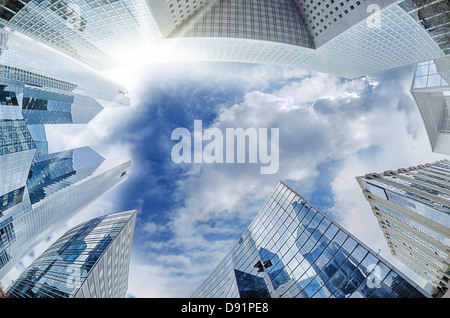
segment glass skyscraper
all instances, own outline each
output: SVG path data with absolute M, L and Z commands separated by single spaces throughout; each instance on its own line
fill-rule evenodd
M 106 160 L 89 147 L 84 147 L 65 151 L 37 156 L 31 159 L 30 165 L 22 167 L 24 176 L 18 175 L 12 175 L 16 178 L 22 177 L 17 184 L 12 185 L 4 178 L 2 184 L 11 186 L 0 198 L 2 205 L 0 213 L 0 277 L 2 277 L 17 264 L 28 253 L 38 244 L 99 196 L 126 179 L 131 166 L 131 161 Z M 17 169 L 14 162 L 7 162 L 6 166 L 13 166 L 13 171 Z M 0 169 L 2 175 L 10 169 Z M 5 157 L 0 155 L 0 160 Z
M 448 52 L 448 41 L 445 30 L 449 9 L 445 0 L 437 0 L 430 4 L 420 0 L 309 0 L 214 1 L 192 0 L 16 0 L 0 2 L 0 278 L 19 262 L 22 257 L 57 228 L 100 195 L 127 178 L 130 161 L 113 162 L 105 159 L 87 147 L 49 154 L 44 125 L 87 123 L 106 107 L 130 106 L 127 88 L 103 76 L 99 71 L 128 64 L 130 50 L 170 48 L 178 53 L 177 60 L 230 61 L 288 65 L 348 77 L 366 75 L 402 65 L 420 62 L 418 69 L 427 70 L 427 89 L 435 78 L 430 61 L 434 60 L 436 66 Z M 216 295 L 209 286 L 221 287 L 219 295 L 249 297 L 423 297 L 422 291 L 389 264 L 281 183 L 271 198 L 269 205 L 254 222 L 225 262 L 230 281 L 217 281 L 223 272 L 213 277 L 196 295 Z M 26 284 L 43 280 L 42 285 L 26 292 L 34 297 L 56 283 L 43 277 L 56 271 L 59 258 L 52 266 L 35 268 L 29 271 L 19 289 L 24 292 Z M 58 288 L 54 292 L 61 297 L 104 295 L 96 287 L 102 282 L 91 284 L 87 270 L 76 283 L 69 289 Z M 437 120 L 440 131 L 447 130 L 447 96 L 444 89 L 444 104 L 430 115 L 443 114 Z M 265 223 L 275 210 L 284 212 L 272 219 L 277 225 Z M 61 259 L 75 262 L 80 255 L 69 253 Z M 285 203 L 285 195 L 297 198 Z M 275 207 L 281 204 L 289 204 L 280 210 Z
M 411 90 L 412 95 L 417 105 L 429 138 L 432 151 L 438 153 L 450 155 L 450 56 L 442 58 L 423 62 L 417 64 Z
M 0 5 L 0 24 L 17 31 L 54 48 L 96 69 L 102 70 L 128 64 L 131 52 L 146 50 L 150 63 L 155 50 L 166 48 L 175 52 L 174 60 L 229 61 L 288 65 L 332 74 L 345 77 L 357 77 L 404 65 L 434 59 L 448 54 L 448 42 L 445 31 L 449 8 L 446 0 L 433 1 L 432 6 L 421 0 L 262 0 L 257 2 L 250 0 L 233 1 L 215 0 L 122 0 L 76 0 L 72 1 L 60 0 L 16 0 Z
M 68 231 L 35 260 L 6 291 L 8 298 L 92 298 L 96 297 L 107 298 L 125 297 L 128 286 L 128 276 L 131 248 L 137 210 L 111 214 L 86 221 Z
M 90 148 L 86 147 L 49 154 L 44 125 L 53 124 L 87 124 L 106 107 L 130 106 L 130 102 L 127 89 L 122 85 L 112 81 L 93 68 L 65 54 L 64 50 L 56 50 L 36 40 L 42 40 L 31 37 L 37 34 L 50 37 L 63 31 L 50 27 L 57 19 L 42 8 L 38 10 L 34 3 L 38 2 L 45 7 L 49 5 L 60 13 L 65 10 L 54 1 L 6 1 L 0 5 L 0 169 L 0 279 L 20 262 L 21 258 L 28 253 L 40 242 L 100 195 L 126 179 L 131 165 L 129 160 L 117 161 L 106 160 Z M 72 30 L 75 17 L 74 13 L 65 19 L 67 30 Z M 17 30 L 22 27 L 31 32 L 27 35 Z M 65 5 L 66 12 L 73 5 Z
M 126 87 L 109 79 L 100 72 L 19 32 L 5 28 L 0 28 L 0 45 L 3 49 L 0 53 L 0 87 L 5 95 L 14 95 L 15 99 L 8 101 L 12 105 L 17 106 L 24 110 L 24 115 L 31 124 L 66 123 L 88 123 L 102 108 L 111 107 L 130 106 L 130 101 Z
M 448 35 L 450 24 L 450 5 L 449 1 L 443 0 L 435 0 L 431 1 L 425 0 L 402 0 L 399 4 L 406 12 L 420 24 L 422 25 L 442 50 L 444 54 L 449 55 L 450 53 L 450 39 Z
M 69 0 L 14 0 L 0 4 L 0 24 L 18 31 L 92 67 L 99 70 L 121 66 L 130 51 L 146 45 L 152 40 L 159 40 L 160 36 L 144 0 Z
M 450 257 L 449 253 L 450 237 L 450 161 L 442 160 L 437 162 L 424 164 L 382 173 L 371 173 L 356 178 L 377 219 L 389 246 L 391 253 L 402 262 L 409 267 L 434 286 L 441 288 L 446 286 L 450 279 Z
M 419 298 L 430 297 L 425 291 L 373 251 L 313 206 L 281 181 L 267 202 L 230 252 L 223 258 L 218 266 L 193 294 L 194 298 L 238 297 L 245 298 L 295 298 L 349 298 L 353 297 L 364 298 Z

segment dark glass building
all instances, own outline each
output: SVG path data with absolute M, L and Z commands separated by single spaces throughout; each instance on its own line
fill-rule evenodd
M 128 274 L 132 241 L 137 210 L 111 214 L 87 221 L 73 228 L 66 233 L 53 244 L 27 268 L 13 284 L 6 291 L 9 298 L 91 298 L 96 297 L 109 298 L 124 297 L 126 293 L 128 284 Z
M 197 298 L 233 297 L 252 298 L 256 297 L 291 298 L 424 298 L 430 296 L 415 283 L 385 260 L 284 184 L 280 182 L 272 195 L 236 244 L 199 288 L 191 296 Z

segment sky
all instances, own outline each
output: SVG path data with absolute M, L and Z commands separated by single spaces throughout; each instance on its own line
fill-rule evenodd
M 50 152 L 89 145 L 107 159 L 132 159 L 132 170 L 127 180 L 95 201 L 33 252 L 21 265 L 24 269 L 38 253 L 72 226 L 93 217 L 115 212 L 138 209 L 130 266 L 128 297 L 189 297 L 231 249 L 267 200 L 279 181 L 283 181 L 371 248 L 413 278 L 418 279 L 390 255 L 385 239 L 354 177 L 369 173 L 401 168 L 442 159 L 447 156 L 433 153 L 418 110 L 409 92 L 415 66 L 407 66 L 356 79 L 345 79 L 326 74 L 272 65 L 213 62 L 142 64 L 109 71 L 104 74 L 125 85 L 130 91 L 131 107 L 105 109 L 87 125 L 53 125 L 46 128 Z M 202 120 L 203 129 L 215 127 L 224 132 L 228 128 L 279 128 L 279 170 L 273 174 L 260 174 L 260 164 L 240 163 L 174 163 L 170 153 L 177 141 L 171 139 L 172 130 L 183 127 L 193 132 L 194 120 Z

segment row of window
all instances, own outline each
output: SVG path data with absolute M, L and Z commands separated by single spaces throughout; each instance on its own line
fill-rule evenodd
M 0 79 L 13 80 L 33 85 L 40 86 L 49 87 L 58 89 L 62 90 L 71 91 L 75 89 L 77 85 L 38 74 L 17 68 L 4 65 L 0 65 Z
M 194 297 L 222 297 L 232 294 L 230 275 L 234 276 L 241 297 L 253 297 L 257 295 L 264 297 L 333 297 L 351 297 L 355 296 L 370 297 L 421 297 L 419 293 L 385 264 L 381 262 L 369 251 L 286 187 L 280 185 L 230 253 L 201 287 L 194 293 Z M 258 260 L 268 267 L 258 271 L 254 267 Z M 265 285 L 261 279 L 266 274 L 272 285 Z
M 230 3 L 221 2 L 216 4 L 205 13 L 201 15 L 193 21 L 174 32 L 171 36 L 178 37 L 231 37 L 255 39 L 274 41 L 303 46 L 312 47 L 313 45 L 300 17 L 294 7 L 282 4 L 274 6 L 272 1 L 266 2 L 261 2 L 246 9 L 244 4 L 237 6 Z

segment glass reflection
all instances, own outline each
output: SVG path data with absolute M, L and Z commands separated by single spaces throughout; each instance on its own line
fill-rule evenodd
M 263 209 L 230 253 L 240 297 L 253 297 L 348 298 L 371 297 L 377 298 L 392 297 L 425 297 L 422 293 L 416 290 L 388 265 L 378 259 L 376 255 L 333 222 L 297 195 L 290 195 L 291 189 L 281 184 L 273 194 Z M 219 269 L 222 279 L 215 280 L 215 273 L 194 293 L 193 297 L 223 297 L 230 295 L 223 266 Z M 258 261 L 261 266 L 257 269 L 253 267 Z M 280 210 L 280 204 L 286 207 Z

